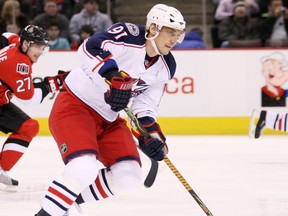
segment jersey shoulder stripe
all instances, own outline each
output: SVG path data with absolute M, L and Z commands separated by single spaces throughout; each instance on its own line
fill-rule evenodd
M 176 71 L 176 62 L 174 57 L 170 51 L 168 54 L 163 56 L 164 61 L 169 69 L 170 73 L 170 78 L 171 80 L 174 76 Z
M 113 25 L 105 32 L 97 33 L 90 38 L 87 42 L 87 46 L 86 44 L 87 49 L 96 49 L 94 48 L 102 49 L 107 42 L 118 44 L 123 44 L 135 46 L 144 46 L 146 41 L 145 36 L 145 28 L 140 25 L 129 23 L 120 22 Z

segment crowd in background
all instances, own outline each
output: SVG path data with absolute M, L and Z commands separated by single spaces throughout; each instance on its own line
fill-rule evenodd
M 214 22 L 210 30 L 213 48 L 242 48 L 265 47 L 275 48 L 288 47 L 288 0 L 213 0 L 215 8 L 214 15 Z M 203 34 L 201 29 L 192 28 L 190 32 L 187 33 L 182 45 L 178 45 L 174 48 L 203 48 L 207 47 L 202 38 Z
M 99 9 L 100 0 L 0 0 L 0 9 L 1 13 L 0 20 L 0 34 L 7 31 L 19 34 L 24 27 L 29 24 L 35 24 L 45 29 L 48 35 L 50 50 L 76 50 L 85 39 L 95 33 L 106 30 L 113 22 L 110 17 Z M 214 18 L 214 22 L 211 28 L 211 40 L 214 48 L 245 47 L 288 47 L 288 8 L 288 0 L 213 0 L 215 7 Z M 187 31 L 185 38 L 182 44 L 177 44 L 174 49 L 197 48 L 208 48 L 203 39 L 203 30 L 197 27 Z M 106 1 L 101 2 L 106 4 Z
M 215 5 L 214 24 L 211 29 L 211 35 L 214 48 L 221 47 L 219 48 L 248 47 L 271 47 L 275 48 L 280 47 L 288 47 L 288 0 L 218 0 L 214 0 Z
M 107 30 L 108 27 L 112 25 L 113 22 L 109 16 L 99 10 L 99 0 L 18 0 L 0 0 L 0 9 L 1 13 L 0 20 L 0 34 L 7 32 L 11 32 L 19 34 L 23 28 L 29 24 L 37 25 L 46 30 L 49 41 L 50 40 L 49 44 L 50 50 L 76 50 L 82 42 L 84 40 L 95 33 Z
M 215 9 L 214 12 L 214 22 L 210 30 L 213 48 L 240 48 L 263 47 L 271 47 L 275 48 L 284 47 L 288 47 L 288 0 L 213 0 Z M 202 30 L 193 28 L 190 32 L 186 33 L 186 37 L 182 44 L 176 46 L 175 48 L 206 48 L 207 46 L 203 41 L 203 35 Z

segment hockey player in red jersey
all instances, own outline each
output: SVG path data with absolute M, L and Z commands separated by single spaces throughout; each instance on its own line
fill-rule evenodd
M 128 105 L 132 111 L 151 135 L 151 139 L 144 139 L 142 134 L 136 134 L 141 148 L 147 155 L 160 162 L 168 151 L 164 136 L 156 120 L 158 107 L 166 85 L 174 76 L 176 68 L 176 63 L 170 51 L 177 42 L 182 42 L 184 36 L 185 24 L 184 18 L 177 9 L 159 3 L 153 7 L 148 14 L 146 27 L 129 23 L 117 23 L 111 26 L 106 32 L 98 33 L 85 40 L 77 51 L 82 62 L 80 67 L 72 70 L 66 78 L 63 87 L 56 99 L 49 118 L 49 127 L 57 143 L 65 165 L 64 172 L 54 179 L 47 191 L 41 208 L 35 216 L 64 216 L 75 201 L 79 204 L 85 202 L 102 200 L 126 190 L 132 189 L 139 185 L 142 179 L 140 158 L 130 130 L 126 125 L 126 121 L 119 116 L 119 112 Z M 101 169 L 98 160 L 104 164 L 105 168 Z
M 2 48 L 0 51 L 0 131 L 6 133 L 10 133 L 3 146 L 0 156 L 0 180 L 1 188 L 7 190 L 16 190 L 18 185 L 18 181 L 13 179 L 8 175 L 7 171 L 11 170 L 25 152 L 33 138 L 37 135 L 39 128 L 38 122 L 30 117 L 12 102 L 10 100 L 13 96 L 25 104 L 40 104 L 49 92 L 54 92 L 58 90 L 63 83 L 64 73 L 58 75 L 53 77 L 45 77 L 43 82 L 33 83 L 32 78 L 32 64 L 37 62 L 38 58 L 42 55 L 48 44 L 45 31 L 40 27 L 32 25 L 28 25 L 21 33 L 20 37 L 12 33 L 5 33 L 1 36 L 0 43 Z

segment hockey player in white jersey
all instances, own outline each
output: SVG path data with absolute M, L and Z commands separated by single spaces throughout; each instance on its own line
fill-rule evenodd
M 184 36 L 185 22 L 180 12 L 176 9 L 163 4 L 157 4 L 148 12 L 146 27 L 129 23 L 116 23 L 105 32 L 96 34 L 85 40 L 79 48 L 78 53 L 82 63 L 80 67 L 72 70 L 66 78 L 63 88 L 57 96 L 49 118 L 49 127 L 56 141 L 65 164 L 64 172 L 53 180 L 47 191 L 41 208 L 35 216 L 62 216 L 71 206 L 75 202 L 80 203 L 105 199 L 126 190 L 132 189 L 140 185 L 142 179 L 140 158 L 130 130 L 126 125 L 126 121 L 119 116 L 119 112 L 129 104 L 130 108 L 153 138 L 147 140 L 139 133 L 135 132 L 142 150 L 153 159 L 161 161 L 168 152 L 165 138 L 156 120 L 158 107 L 166 85 L 173 77 L 176 69 L 176 63 L 170 51 L 177 42 L 181 43 Z M 102 170 L 97 161 L 102 162 L 106 168 Z

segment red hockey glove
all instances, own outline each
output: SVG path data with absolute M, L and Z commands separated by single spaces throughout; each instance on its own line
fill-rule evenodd
M 163 160 L 165 155 L 168 153 L 168 147 L 166 143 L 166 139 L 164 135 L 161 130 L 160 126 L 155 122 L 153 122 L 149 124 L 142 124 L 142 125 L 147 131 L 150 135 L 151 137 L 150 139 L 146 139 L 140 132 L 133 129 L 132 130 L 133 135 L 138 139 L 139 146 L 142 151 L 147 155 L 153 159 L 159 161 Z M 139 120 L 141 123 L 141 118 Z
M 58 73 L 58 75 L 54 76 L 49 76 L 44 78 L 44 83 L 49 90 L 49 92 L 54 93 L 58 91 L 60 89 L 64 82 L 64 80 L 68 74 L 70 72 L 67 72 L 59 70 Z
M 111 82 L 107 80 L 105 81 L 109 84 L 110 88 L 104 95 L 105 102 L 110 105 L 112 110 L 116 112 L 118 112 L 123 109 L 127 106 L 131 97 L 131 91 L 133 84 L 133 80 L 129 75 L 124 72 L 120 72 L 121 76 L 124 76 L 122 77 L 114 76 L 111 80 Z

